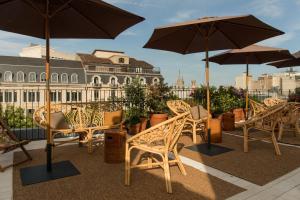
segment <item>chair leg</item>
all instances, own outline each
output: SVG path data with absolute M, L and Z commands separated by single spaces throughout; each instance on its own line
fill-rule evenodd
M 167 155 L 163 158 L 164 166 L 164 171 L 166 184 L 166 188 L 168 193 L 172 193 L 172 190 L 170 176 L 170 172 L 169 168 L 168 155 Z
M 149 169 L 153 168 L 152 162 L 153 162 L 152 158 L 152 154 L 150 152 L 147 158 L 147 164 L 148 164 L 147 168 Z
M 186 176 L 187 174 L 185 169 L 180 158 L 178 154 L 177 147 L 178 146 L 176 146 L 173 151 L 175 158 L 177 162 L 177 164 L 182 174 Z
M 87 142 L 88 153 L 91 154 L 93 151 L 93 146 L 92 142 L 93 144 L 92 137 L 92 131 L 89 131 L 87 134 L 88 141 Z
M 278 137 L 278 141 L 281 141 L 283 133 L 283 124 L 280 124 L 279 127 Z
M 26 156 L 27 158 L 27 160 L 32 160 L 32 157 L 31 156 L 22 144 L 20 147 Z
M 130 185 L 130 167 L 131 169 L 130 162 L 130 156 L 129 145 L 130 144 L 126 143 L 125 154 L 125 185 Z
M 278 143 L 277 142 L 274 131 L 273 129 L 271 137 L 273 145 L 274 145 L 276 155 L 281 155 L 281 154 Z
M 243 127 L 244 137 L 244 152 L 248 152 L 248 137 L 249 135 L 247 127 L 245 127 L 247 126 Z
M 197 137 L 196 132 L 196 124 L 194 121 L 193 126 L 192 130 L 193 128 L 193 134 L 192 132 L 193 136 L 192 134 L 193 139 L 193 143 L 197 143 L 196 135 Z

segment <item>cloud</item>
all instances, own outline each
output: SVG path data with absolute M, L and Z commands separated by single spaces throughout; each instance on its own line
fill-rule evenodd
M 168 19 L 167 20 L 167 21 L 172 23 L 179 22 L 189 19 L 194 15 L 195 11 L 193 10 L 187 10 L 185 11 L 181 11 L 177 12 L 175 16 Z
M 252 6 L 255 13 L 262 16 L 273 18 L 279 17 L 283 15 L 284 11 L 282 4 L 283 3 L 279 0 L 255 0 L 249 5 Z
M 285 43 L 294 39 L 296 36 L 295 32 L 289 32 L 283 35 L 272 38 L 261 42 L 261 44 L 269 46 L 273 46 L 274 47 L 276 46 L 280 46 Z

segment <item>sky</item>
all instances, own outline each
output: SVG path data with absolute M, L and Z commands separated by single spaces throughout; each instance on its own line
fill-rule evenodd
M 207 16 L 229 16 L 251 14 L 263 21 L 285 32 L 286 34 L 263 41 L 259 44 L 288 49 L 292 53 L 300 50 L 300 0 L 104 0 L 107 2 L 146 18 L 146 20 L 128 29 L 117 37 L 115 40 L 94 40 L 72 39 L 54 39 L 50 41 L 51 47 L 57 50 L 72 53 L 90 53 L 95 49 L 102 49 L 124 51 L 128 56 L 147 61 L 156 67 L 160 68 L 162 74 L 167 82 L 171 85 L 175 83 L 178 76 L 179 70 L 185 81 L 186 86 L 190 85 L 191 80 L 196 80 L 198 84 L 203 84 L 205 79 L 204 69 L 205 63 L 201 61 L 204 57 L 204 53 L 198 53 L 187 55 L 183 55 L 165 51 L 146 49 L 142 48 L 150 37 L 155 27 L 177 22 L 181 22 Z M 11 33 L 0 31 L 0 55 L 18 55 L 22 48 L 28 46 L 30 43 L 45 44 L 43 40 Z M 234 85 L 235 76 L 242 74 L 245 70 L 245 65 L 233 65 L 221 66 L 211 63 L 210 66 L 210 75 L 211 85 L 219 86 L 222 85 Z M 250 65 L 250 73 L 255 77 L 265 73 L 277 73 L 285 70 L 265 65 Z M 209 52 L 213 55 L 221 52 Z M 300 67 L 297 67 L 296 70 L 300 71 Z

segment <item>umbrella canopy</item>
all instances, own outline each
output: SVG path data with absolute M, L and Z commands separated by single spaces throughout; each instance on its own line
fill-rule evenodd
M 208 51 L 230 49 L 242 48 L 266 39 L 283 34 L 283 32 L 263 22 L 251 15 L 245 15 L 243 16 L 213 17 L 206 17 L 194 20 L 161 27 L 155 29 L 151 37 L 144 47 L 148 48 L 165 50 L 185 54 Z
M 230 50 L 225 52 L 208 58 L 209 62 L 214 62 L 222 65 L 241 64 L 246 64 L 246 116 L 248 116 L 248 84 L 249 68 L 249 64 L 261 64 L 277 60 L 287 59 L 293 57 L 288 50 L 283 49 L 264 46 L 254 45 L 250 45 L 250 46 L 240 49 L 236 49 Z
M 294 53 L 292 58 L 282 60 L 273 62 L 268 64 L 269 65 L 270 65 L 274 66 L 278 68 L 293 67 L 300 66 L 300 51 L 299 51 L 295 53 Z
M 104 2 L 100 0 L 0 0 L 0 29 L 2 30 L 39 38 L 46 39 L 46 83 L 47 131 L 47 170 L 52 171 L 51 156 L 53 143 L 51 145 L 50 114 L 51 107 L 50 104 L 50 67 L 49 42 L 50 38 L 82 38 L 109 39 L 113 39 L 124 30 L 144 20 L 144 18 L 133 14 Z
M 288 59 L 293 57 L 288 50 L 279 48 L 275 48 L 271 47 L 256 45 L 251 45 L 241 49 L 236 49 L 230 50 L 220 54 L 208 58 L 209 62 L 213 62 L 217 63 L 221 65 L 242 64 L 261 64 L 270 62 L 278 60 Z
M 89 38 L 112 39 L 129 27 L 134 25 L 144 20 L 143 18 L 99 0 L 0 0 L 0 29 L 6 31 L 22 34 L 39 38 L 46 39 L 45 28 L 46 18 L 48 18 L 49 28 L 49 34 L 51 38 Z
M 208 51 L 215 50 L 231 49 L 242 48 L 266 39 L 283 34 L 283 32 L 263 22 L 251 15 L 245 15 L 241 16 L 213 17 L 206 17 L 195 20 L 185 22 L 157 28 L 154 31 L 151 37 L 144 47 L 148 48 L 164 50 L 185 54 L 200 52 L 206 51 L 206 85 L 209 89 L 209 71 Z M 210 99 L 209 90 L 207 88 L 207 106 L 208 114 L 210 114 Z M 208 134 L 208 138 L 210 134 L 210 120 L 207 120 Z

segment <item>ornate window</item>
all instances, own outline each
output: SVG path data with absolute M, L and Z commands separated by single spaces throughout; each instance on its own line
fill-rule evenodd
M 74 72 L 71 76 L 71 83 L 78 83 L 78 75 L 75 73 Z
M 46 82 L 46 76 L 45 72 L 42 72 L 40 75 L 40 82 Z
M 22 71 L 18 71 L 20 72 L 17 72 L 17 82 L 24 82 L 24 73 Z
M 4 74 L 4 81 L 7 82 L 12 82 L 12 72 L 10 71 L 6 71 Z
M 155 77 L 154 79 L 153 77 L 152 83 L 154 84 L 158 84 L 160 82 L 159 78 Z
M 51 76 L 51 82 L 56 83 L 58 83 L 58 74 L 56 73 L 52 73 Z
M 127 75 L 124 79 L 124 84 L 127 85 L 131 83 L 132 82 L 132 78 L 128 76 Z
M 140 83 L 142 84 L 146 84 L 146 79 L 143 77 L 140 78 Z
M 67 73 L 63 73 L 61 76 L 61 83 L 68 83 L 68 74 Z
M 122 65 L 125 61 L 125 59 L 123 58 L 119 58 L 119 63 L 122 63 Z
M 117 85 L 118 84 L 118 80 L 116 76 L 111 76 L 110 79 L 109 83 L 112 85 Z
M 36 73 L 34 72 L 30 72 L 28 76 L 28 81 L 31 82 L 36 82 Z

